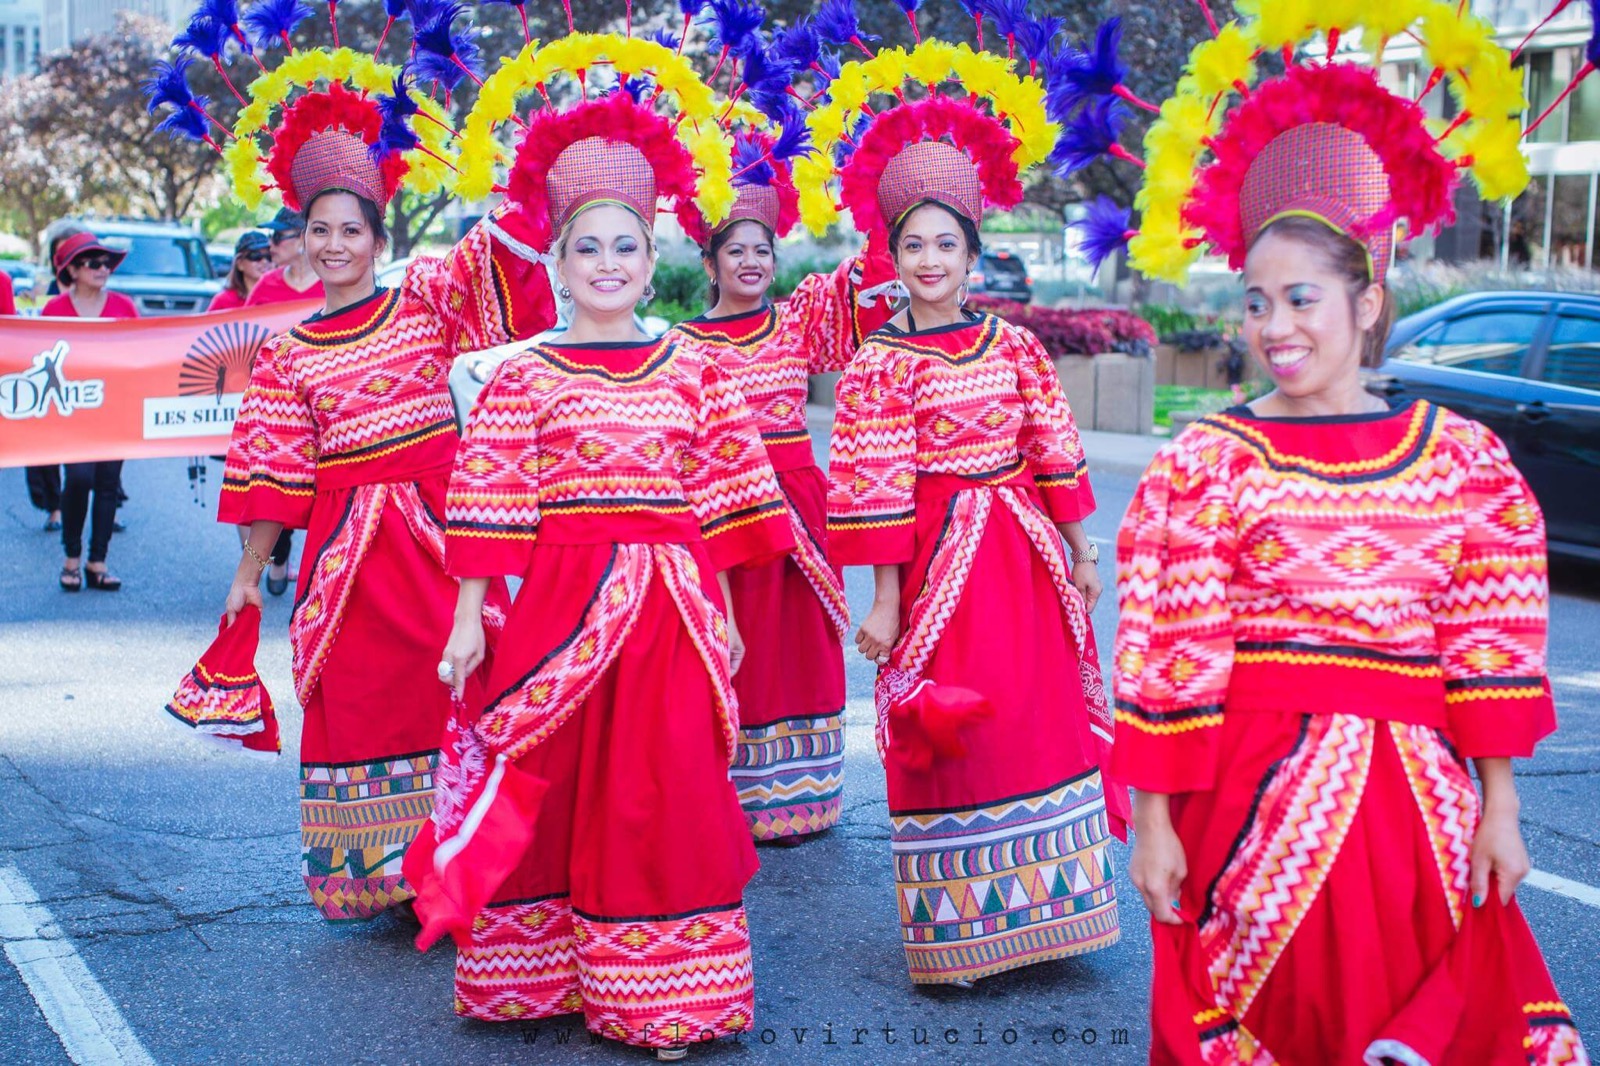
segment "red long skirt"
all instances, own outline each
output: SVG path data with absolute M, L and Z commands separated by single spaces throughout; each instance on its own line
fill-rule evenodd
M 486 1021 L 509 1021 L 581 1012 L 590 1031 L 641 1046 L 672 1046 L 748 1030 L 754 1010 L 750 938 L 741 895 L 757 866 L 751 838 L 728 776 L 728 756 L 709 676 L 669 592 L 656 576 L 627 644 L 574 716 L 518 763 L 518 769 L 550 782 L 522 861 L 475 922 L 472 946 L 457 950 L 456 1013 Z M 576 630 L 610 557 L 610 545 L 539 545 L 506 627 L 489 684 L 493 693 L 512 688 Z M 720 592 L 712 578 L 706 592 L 720 605 Z M 699 560 L 702 576 L 714 573 L 703 554 Z
M 315 906 L 330 920 L 368 918 L 415 895 L 401 877 L 401 857 L 432 811 L 433 774 L 451 700 L 434 672 L 452 627 L 458 584 L 413 533 L 395 506 L 388 506 L 355 576 L 344 616 L 305 709 L 301 751 L 302 873 Z M 344 517 L 353 489 L 320 491 L 308 525 L 306 558 L 301 567 L 296 610 L 302 611 L 325 546 Z M 445 476 L 418 481 L 420 497 L 434 514 L 443 514 Z M 491 599 L 505 603 L 504 584 L 497 583 Z
M 740 705 L 740 743 L 732 777 L 755 840 L 803 836 L 831 828 L 839 821 L 842 794 L 845 681 L 843 647 L 818 593 L 793 556 L 784 556 L 765 563 L 728 572 L 734 610 L 745 645 L 745 658 L 733 681 Z M 814 465 L 778 473 L 780 486 L 816 544 L 825 544 L 826 479 Z
M 887 782 L 902 933 L 911 977 L 917 983 L 949 983 L 1109 946 L 1120 937 L 1105 798 L 1078 667 L 1078 652 L 1050 573 L 1015 516 L 996 499 L 957 605 L 922 676 L 937 684 L 970 688 L 988 698 L 996 713 L 962 731 L 966 757 L 937 761 L 925 772 L 909 771 L 890 755 Z M 902 613 L 919 593 L 947 517 L 947 501 L 918 496 L 917 561 L 902 574 Z
M 1497 890 L 1477 909 L 1468 898 L 1468 853 L 1478 817 L 1478 797 L 1465 768 L 1432 729 L 1340 715 L 1240 714 L 1225 715 L 1217 790 L 1173 796 L 1174 824 L 1185 846 L 1189 872 L 1181 896 L 1183 926 L 1152 925 L 1156 946 L 1152 999 L 1152 1063 L 1362 1063 L 1364 1054 L 1401 1061 L 1478 1066 L 1568 1062 L 1580 1043 L 1520 909 L 1499 904 Z

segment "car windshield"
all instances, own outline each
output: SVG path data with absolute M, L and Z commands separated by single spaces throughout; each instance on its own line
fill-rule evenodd
M 127 251 L 127 257 L 118 269 L 121 274 L 209 279 L 213 276 L 204 245 L 198 238 L 184 237 L 121 236 L 114 235 L 102 238 L 107 247 Z
M 1026 271 L 1020 259 L 1012 257 L 986 257 L 984 264 L 984 270 L 988 273 L 1015 276 L 1023 276 Z

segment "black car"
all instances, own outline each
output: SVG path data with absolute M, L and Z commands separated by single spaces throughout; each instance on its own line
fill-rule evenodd
M 1005 251 L 983 252 L 968 281 L 970 293 L 979 293 L 1023 303 L 1030 303 L 1032 295 L 1032 281 L 1022 260 L 1011 252 Z
M 1600 295 L 1528 291 L 1475 293 L 1461 296 L 1403 319 L 1393 329 L 1385 361 L 1369 381 L 1370 390 L 1389 398 L 1423 397 L 1487 425 L 1503 439 L 1544 510 L 1551 550 L 1600 560 Z

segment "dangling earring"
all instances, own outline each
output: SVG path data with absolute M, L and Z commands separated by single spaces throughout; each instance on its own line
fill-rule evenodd
M 558 298 L 563 301 L 569 301 L 572 297 L 571 289 L 564 285 L 560 285 L 556 291 Z
M 963 307 L 969 299 L 969 285 L 968 281 L 964 280 L 959 289 L 959 297 L 958 304 Z
M 656 297 L 656 290 L 652 281 L 645 286 L 642 294 L 640 302 L 645 305 L 653 302 Z

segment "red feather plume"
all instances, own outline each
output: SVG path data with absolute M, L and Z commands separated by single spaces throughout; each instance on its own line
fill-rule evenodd
M 383 119 L 376 103 L 363 94 L 353 92 L 336 82 L 325 91 L 305 94 L 285 110 L 282 121 L 273 134 L 273 143 L 265 163 L 288 207 L 297 211 L 303 208 L 294 192 L 290 173 L 296 156 L 312 135 L 326 130 L 343 129 L 359 137 L 370 146 L 379 142 Z M 394 195 L 409 166 L 399 152 L 392 152 L 385 156 L 380 167 L 386 201 Z
M 1244 233 L 1240 200 L 1245 178 L 1254 160 L 1279 134 L 1309 123 L 1333 123 L 1359 133 L 1381 160 L 1390 185 L 1390 208 L 1368 222 L 1371 229 L 1405 217 L 1414 233 L 1446 224 L 1454 220 L 1453 192 L 1458 178 L 1457 168 L 1441 154 L 1420 106 L 1384 89 L 1371 69 L 1347 63 L 1299 65 L 1260 87 L 1230 111 L 1221 132 L 1208 143 L 1215 159 L 1198 173 L 1194 192 L 1184 210 L 1184 220 L 1204 232 L 1207 242 L 1227 256 L 1233 269 L 1242 269 L 1251 238 Z
M 530 118 L 507 183 L 509 197 L 523 206 L 527 218 L 539 236 L 538 251 L 547 251 L 553 238 L 548 207 L 547 177 L 558 156 L 567 147 L 591 136 L 632 144 L 643 154 L 653 170 L 658 197 L 672 199 L 678 204 L 692 200 L 697 186 L 697 176 L 691 154 L 678 140 L 672 122 L 632 100 L 626 93 L 616 93 L 560 111 L 543 110 Z
M 987 207 L 1003 210 L 1013 207 L 1022 200 L 1023 189 L 1013 154 L 1019 142 L 1000 119 L 979 111 L 972 103 L 943 96 L 931 96 L 909 104 L 900 105 L 876 117 L 859 141 L 859 145 L 842 168 L 841 199 L 858 227 L 879 243 L 886 241 L 889 224 L 882 216 L 877 203 L 878 182 L 890 161 L 906 146 L 920 141 L 946 138 L 975 162 Z

